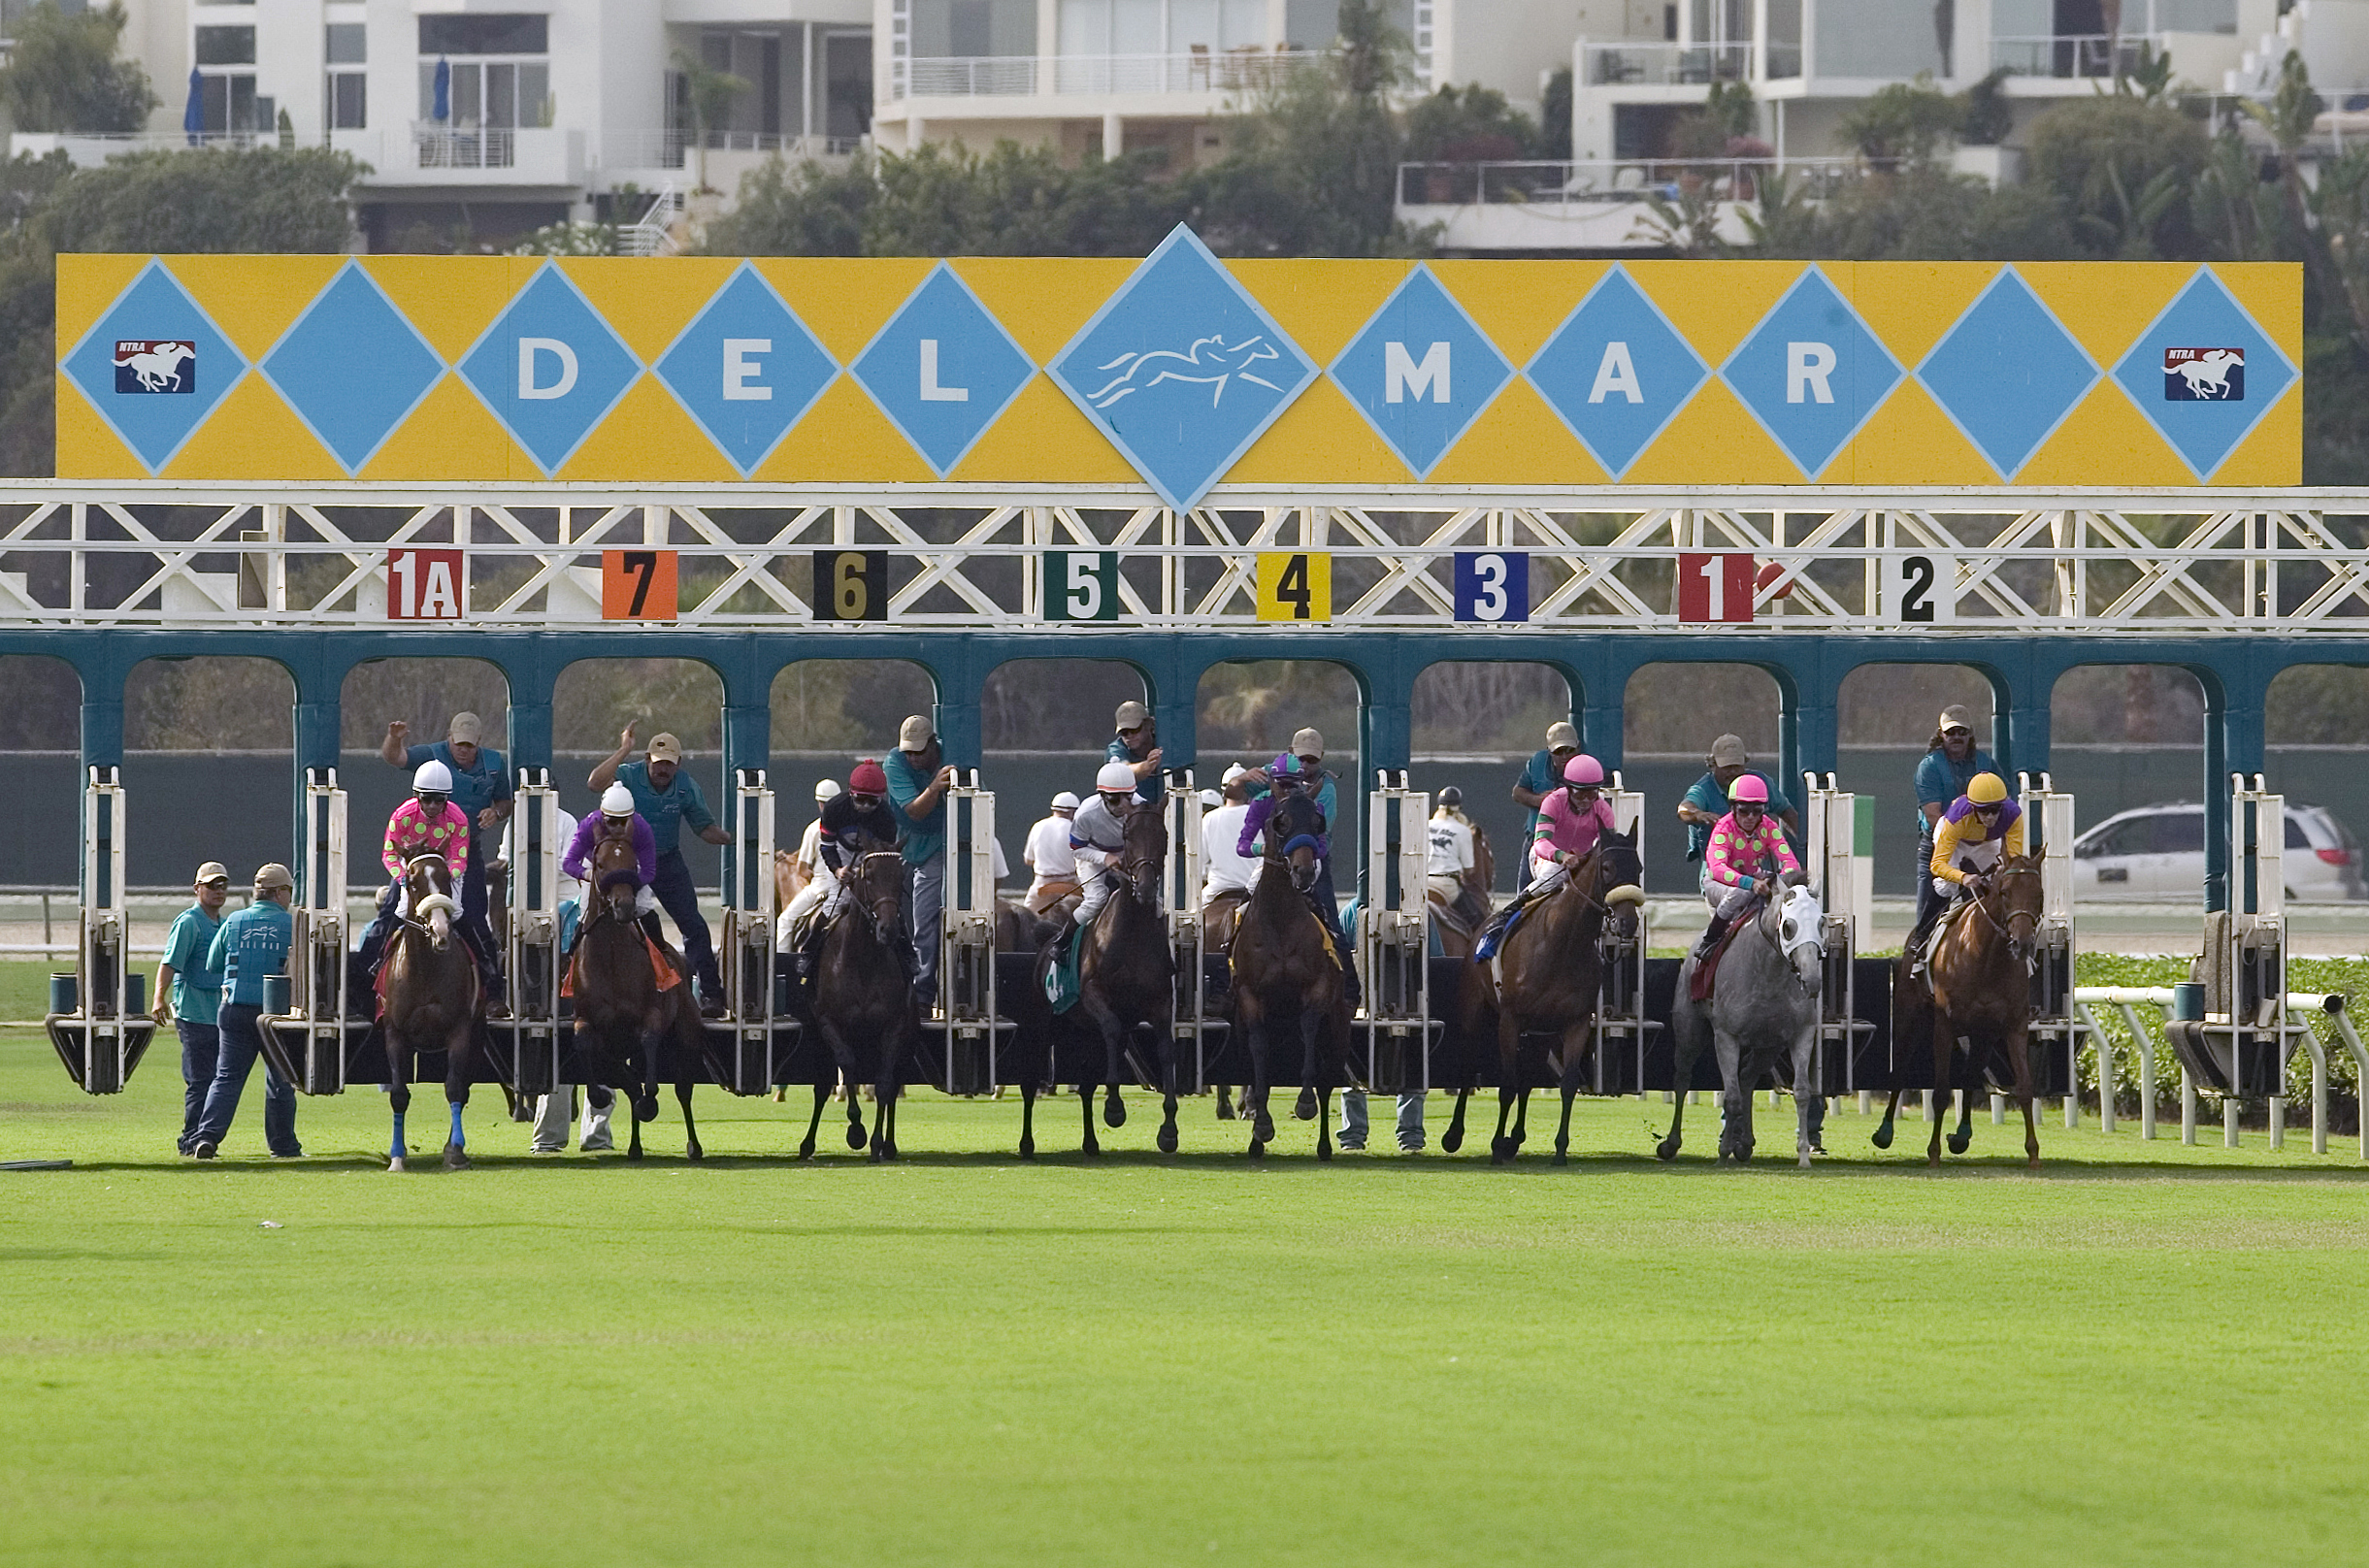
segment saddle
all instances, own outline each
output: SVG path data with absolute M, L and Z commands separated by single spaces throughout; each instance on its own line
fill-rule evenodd
M 631 928 L 650 959 L 655 988 L 662 994 L 672 990 L 682 983 L 682 975 L 676 970 L 665 950 L 649 938 L 637 923 Z M 569 999 L 574 996 L 573 984 L 574 964 L 562 967 L 560 996 Z M 578 943 L 583 939 L 579 929 Z
M 1714 995 L 1717 972 L 1725 953 L 1742 931 L 1757 922 L 1767 907 L 1766 898 L 1757 898 L 1733 920 L 1706 957 L 1699 961 L 1689 982 L 1689 996 L 1694 1002 L 1702 1003 L 1711 1000 Z
M 1089 920 L 1076 926 L 1067 940 L 1051 948 L 1042 983 L 1047 999 L 1056 1015 L 1065 1014 L 1077 1005 L 1082 990 L 1080 964 L 1083 939 L 1094 921 Z M 1101 918 L 1100 910 L 1093 919 Z
M 1346 958 L 1333 938 L 1333 934 L 1312 908 L 1307 910 L 1307 917 L 1315 926 L 1324 942 L 1326 952 L 1337 967 L 1345 973 L 1349 969 Z M 1229 946 L 1227 957 L 1229 976 L 1235 974 L 1239 950 L 1237 944 Z

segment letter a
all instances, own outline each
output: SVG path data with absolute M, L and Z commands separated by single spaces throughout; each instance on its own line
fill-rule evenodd
M 1620 393 L 1630 405 L 1640 405 L 1644 401 L 1638 376 L 1627 342 L 1611 341 L 1606 345 L 1588 402 L 1593 405 L 1604 403 L 1609 394 Z

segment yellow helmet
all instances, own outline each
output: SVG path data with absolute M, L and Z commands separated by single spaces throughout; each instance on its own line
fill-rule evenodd
M 1968 785 L 1966 793 L 1967 799 L 1977 805 L 2001 803 L 2007 799 L 2007 789 L 2002 779 L 1994 773 L 1983 772 L 1975 776 Z

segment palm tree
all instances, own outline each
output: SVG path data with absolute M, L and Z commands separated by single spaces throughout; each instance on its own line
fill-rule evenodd
M 744 79 L 710 67 L 687 51 L 676 50 L 673 59 L 683 80 L 687 104 L 692 115 L 694 140 L 698 152 L 696 167 L 696 188 L 703 193 L 708 190 L 705 170 L 705 154 L 709 128 L 730 116 L 736 99 L 750 89 L 751 83 Z

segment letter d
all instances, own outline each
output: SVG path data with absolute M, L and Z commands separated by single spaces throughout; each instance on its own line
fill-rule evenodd
M 573 390 L 578 376 L 578 361 L 572 347 L 560 340 L 541 337 L 521 337 L 518 341 L 518 365 L 517 395 L 520 400 L 557 400 Z M 546 386 L 538 383 L 537 357 L 540 352 L 548 352 L 559 358 L 560 370 L 557 382 Z

